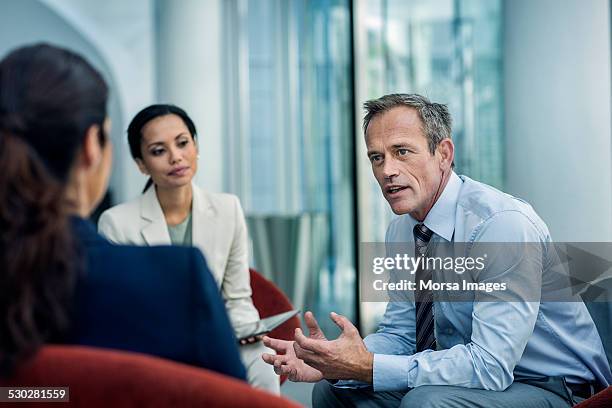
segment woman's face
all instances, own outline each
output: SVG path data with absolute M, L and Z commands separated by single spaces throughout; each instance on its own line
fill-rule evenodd
M 192 135 L 181 118 L 173 113 L 152 119 L 142 128 L 141 149 L 142 159 L 136 159 L 139 169 L 145 174 L 149 175 L 158 188 L 174 188 L 183 186 L 190 183 L 197 170 L 197 160 L 198 150 Z

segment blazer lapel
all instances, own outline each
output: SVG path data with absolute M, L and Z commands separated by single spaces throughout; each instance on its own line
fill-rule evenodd
M 192 235 L 193 245 L 201 249 L 205 256 L 209 267 L 218 283 L 224 271 L 219 271 L 214 257 L 215 251 L 215 240 L 214 231 L 217 231 L 224 226 L 218 225 L 219 221 L 217 211 L 205 192 L 192 183 L 193 188 L 192 225 Z
M 163 212 L 157 198 L 155 191 L 155 187 L 151 186 L 141 198 L 141 209 L 140 217 L 144 220 L 145 224 L 141 231 L 143 238 L 148 245 L 170 245 L 171 241 Z

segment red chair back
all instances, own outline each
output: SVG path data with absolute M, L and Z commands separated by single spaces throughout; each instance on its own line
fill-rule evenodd
M 275 284 L 264 277 L 254 269 L 250 269 L 250 274 L 253 302 L 261 317 L 262 318 L 288 311 L 293 310 L 293 306 L 287 297 Z M 270 333 L 270 337 L 286 340 L 293 340 L 295 329 L 301 327 L 299 318 L 295 316 L 280 326 Z
M 261 317 L 262 318 L 288 311 L 293 310 L 293 306 L 285 294 L 273 283 L 265 278 L 254 269 L 250 269 L 250 274 L 253 302 Z M 271 332 L 269 336 L 275 338 L 286 340 L 293 340 L 295 329 L 301 327 L 300 320 L 297 316 L 295 316 Z M 286 380 L 286 376 L 281 376 L 281 385 Z
M 49 387 L 69 386 L 70 406 L 87 408 L 106 407 L 121 408 L 136 407 L 235 407 L 239 406 L 260 407 L 299 407 L 295 403 L 283 398 L 252 388 L 248 384 L 207 370 L 159 358 L 141 354 L 78 346 L 46 346 L 41 349 L 34 358 L 22 365 L 10 379 L 0 379 L 0 386 L 16 386 Z M 19 407 L 48 406 L 48 403 L 21 403 Z

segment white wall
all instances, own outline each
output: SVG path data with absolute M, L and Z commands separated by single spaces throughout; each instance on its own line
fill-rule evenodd
M 138 173 L 128 151 L 125 132 L 129 119 L 140 109 L 154 100 L 154 73 L 152 0 L 136 0 L 126 3 L 121 0 L 109 0 L 104 3 L 91 0 L 0 0 L 0 56 L 16 47 L 31 43 L 45 41 L 74 50 L 82 55 L 102 72 L 111 89 L 109 105 L 109 114 L 113 122 L 112 135 L 114 146 L 114 161 L 110 184 L 115 202 L 123 201 L 139 194 L 146 179 Z
M 223 144 L 225 139 L 223 133 L 223 98 L 221 84 L 222 51 L 221 46 L 221 0 L 215 0 L 159 0 L 157 4 L 157 60 L 158 96 L 159 102 L 176 104 L 186 110 L 194 122 L 198 131 L 200 155 L 198 172 L 196 178 L 198 184 L 210 191 L 223 191 Z
M 507 189 L 511 194 L 527 199 L 547 223 L 556 241 L 612 241 L 612 171 L 611 118 L 610 13 L 608 0 L 511 0 L 504 3 L 504 57 L 506 158 Z

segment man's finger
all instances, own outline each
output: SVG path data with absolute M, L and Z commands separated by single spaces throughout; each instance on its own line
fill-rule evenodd
M 282 370 L 283 365 L 279 362 L 281 361 L 276 360 L 274 363 L 274 372 L 278 375 L 282 375 L 282 374 L 283 368 Z
M 276 357 L 273 366 L 274 370 L 277 375 L 296 375 L 295 369 L 291 364 L 290 357 L 283 355 Z
M 278 367 L 274 366 L 274 370 L 277 375 L 285 375 L 289 376 L 289 379 L 295 378 L 296 374 L 296 372 L 295 368 L 293 368 L 287 365 L 282 365 Z
M 327 342 L 326 340 L 312 339 L 307 337 L 303 334 L 302 329 L 296 328 L 294 337 L 296 342 L 302 349 L 316 353 L 323 353 L 326 349 L 323 343 Z
M 284 356 L 282 355 L 275 355 L 267 353 L 263 353 L 262 356 L 262 358 L 267 364 L 274 365 L 275 362 L 278 358 Z
M 291 362 L 290 357 L 286 355 L 272 355 L 267 353 L 263 353 L 262 355 L 262 359 L 268 364 L 272 365 L 274 368 L 276 373 L 282 366 L 284 366 Z
M 293 342 L 293 349 L 294 353 L 297 358 L 306 361 L 308 361 L 316 354 L 311 351 L 306 350 L 300 346 L 297 342 Z
M 338 327 L 342 330 L 343 334 L 350 335 L 354 335 L 358 332 L 355 326 L 345 317 L 334 312 L 331 312 L 330 315 L 331 318 Z
M 264 344 L 268 347 L 274 349 L 277 353 L 284 354 L 285 354 L 288 347 L 291 347 L 293 342 L 289 341 L 272 338 L 268 337 L 269 336 L 264 336 L 263 339 Z
M 262 356 L 262 358 L 267 364 L 274 365 L 276 355 L 272 355 L 267 353 L 263 353 Z
M 309 311 L 305 313 L 304 318 L 306 324 L 309 330 L 309 337 L 317 339 L 326 339 L 326 338 L 317 321 L 312 312 Z

